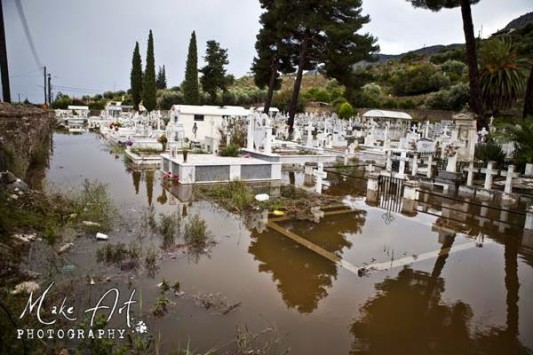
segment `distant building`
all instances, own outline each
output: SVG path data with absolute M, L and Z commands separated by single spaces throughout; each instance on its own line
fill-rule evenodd
M 111 101 L 106 104 L 106 105 L 103 112 L 103 116 L 106 118 L 117 118 L 121 117 L 124 113 L 129 113 L 133 111 L 133 106 L 129 105 L 123 105 L 122 102 L 118 101 Z
M 232 117 L 241 118 L 245 118 L 250 114 L 250 110 L 237 106 L 211 106 L 173 105 L 169 112 L 170 119 L 169 126 L 179 126 L 182 132 L 184 137 L 190 141 L 204 143 L 207 137 L 215 140 L 219 140 L 218 128 L 222 127 L 226 119 Z

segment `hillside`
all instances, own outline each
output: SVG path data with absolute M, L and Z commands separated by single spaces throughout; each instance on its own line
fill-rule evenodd
M 529 13 L 523 15 L 518 18 L 511 21 L 504 29 L 504 30 L 517 29 L 525 26 L 531 23 L 533 23 L 533 12 L 529 12 Z

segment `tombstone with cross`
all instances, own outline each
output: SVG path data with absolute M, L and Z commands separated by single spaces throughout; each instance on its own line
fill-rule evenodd
M 486 169 L 481 169 L 481 172 L 485 174 L 485 179 L 484 188 L 485 190 L 489 190 L 492 188 L 493 178 L 494 175 L 498 175 L 498 171 L 494 169 L 494 166 L 495 162 L 493 161 L 489 161 Z
M 467 172 L 467 179 L 466 186 L 471 187 L 473 184 L 473 177 L 475 173 L 479 172 L 479 168 L 475 168 L 474 163 L 472 160 L 469 164 L 468 168 L 462 168 L 464 169 L 462 170 Z
M 515 168 L 515 166 L 513 165 L 509 165 L 507 171 L 503 171 L 502 170 L 501 175 L 506 177 L 504 188 L 504 193 L 510 195 L 508 194 L 512 194 L 512 182 L 513 178 L 518 178 L 519 174 L 514 172 Z
M 323 164 L 324 163 L 320 162 L 317 165 L 317 170 L 312 174 L 316 177 L 316 181 L 315 190 L 317 193 L 321 194 L 322 190 L 323 180 L 327 178 L 327 174 L 323 169 Z
M 402 151 L 400 157 L 398 158 L 399 162 L 399 170 L 397 174 L 396 175 L 397 178 L 405 178 L 405 169 L 406 163 L 409 159 L 407 156 L 407 151 Z
M 485 143 L 487 140 L 487 135 L 491 132 L 489 132 L 483 127 L 481 131 L 478 132 L 478 134 L 479 138 L 478 143 Z

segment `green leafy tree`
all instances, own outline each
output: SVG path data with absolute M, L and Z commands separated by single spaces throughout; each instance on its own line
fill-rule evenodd
M 52 103 L 51 107 L 54 109 L 67 109 L 69 105 L 72 105 L 72 99 L 67 95 L 62 94 L 64 93 L 58 92 L 55 99 Z
M 361 15 L 362 0 L 302 0 L 283 2 L 283 7 L 280 11 L 288 16 L 287 21 L 284 21 L 284 29 L 289 35 L 285 40 L 294 45 L 297 52 L 297 70 L 290 103 L 288 123 L 290 133 L 292 131 L 304 70 L 315 69 L 322 65 L 321 69 L 327 77 L 335 79 L 348 90 L 361 86 L 358 76 L 353 72 L 353 65 L 362 60 L 373 60 L 372 54 L 379 49 L 375 44 L 375 39 L 368 34 L 362 35 L 357 33 L 363 25 L 369 22 L 369 17 Z
M 191 35 L 188 51 L 188 57 L 187 55 L 185 78 L 182 86 L 184 97 L 184 103 L 191 105 L 196 105 L 200 104 L 200 95 L 198 77 L 198 62 L 197 45 L 195 32 L 193 31 Z
M 167 88 L 166 69 L 164 65 L 161 67 L 162 66 L 159 67 L 156 79 L 156 86 L 158 90 L 168 89 Z
M 146 66 L 144 74 L 143 89 L 143 105 L 148 112 L 153 111 L 156 107 L 157 102 L 156 101 L 157 92 L 156 79 L 155 67 L 154 48 L 152 31 L 150 29 L 148 40 L 147 52 L 146 61 Z
M 471 9 L 471 5 L 477 4 L 480 0 L 406 0 L 415 7 L 428 9 L 432 11 L 439 11 L 444 8 L 448 9 L 453 8 L 460 7 L 463 21 L 463 28 L 465 36 L 466 52 L 466 59 L 469 73 L 470 97 L 470 107 L 478 117 L 478 128 L 487 126 L 487 122 L 484 116 L 484 109 L 481 96 L 481 88 L 479 80 L 478 62 L 477 58 L 476 43 Z
M 142 99 L 143 84 L 143 80 L 142 63 L 138 42 L 137 41 L 133 52 L 132 63 L 132 67 L 130 77 L 130 86 L 132 98 L 133 102 L 134 110 L 139 110 L 139 105 Z
M 202 88 L 209 96 L 211 103 L 216 103 L 217 95 L 218 90 L 226 91 L 226 86 L 227 82 L 225 65 L 229 64 L 227 57 L 227 49 L 222 49 L 219 43 L 211 39 L 207 44 L 206 54 L 204 58 L 206 64 L 200 71 L 202 74 L 201 80 Z
M 263 106 L 265 114 L 269 112 L 274 92 L 281 88 L 280 72 L 285 73 L 294 72 L 294 67 L 291 60 L 291 46 L 282 40 L 288 36 L 283 21 L 288 15 L 281 11 L 284 8 L 274 1 L 268 0 L 261 0 L 261 7 L 266 10 L 260 17 L 260 23 L 262 26 L 257 36 L 257 40 L 255 46 L 257 54 L 254 58 L 251 70 L 254 75 L 254 81 L 257 86 L 262 89 L 266 87 L 268 88 L 267 96 Z
M 515 51 L 509 38 L 496 38 L 484 42 L 480 50 L 480 81 L 482 93 L 482 97 L 486 108 L 491 110 L 495 116 L 503 109 L 509 108 L 523 95 L 527 79 L 525 60 L 520 59 Z

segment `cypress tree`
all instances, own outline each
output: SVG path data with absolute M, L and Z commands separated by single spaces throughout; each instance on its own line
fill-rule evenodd
M 143 74 L 142 71 L 142 62 L 139 50 L 138 42 L 136 42 L 135 48 L 133 53 L 132 62 L 132 67 L 130 77 L 130 81 L 131 93 L 133 102 L 134 110 L 139 110 L 139 105 L 142 99 Z
M 167 88 L 166 71 L 166 69 L 164 65 L 161 67 L 162 66 L 159 67 L 157 76 L 156 81 L 156 88 L 162 90 Z
M 155 64 L 154 53 L 154 48 L 152 31 L 150 30 L 149 34 L 147 50 L 146 62 L 146 66 L 144 74 L 143 91 L 143 105 L 148 112 L 153 111 L 156 107 L 156 94 L 157 90 L 156 83 Z
M 211 103 L 216 103 L 217 93 L 218 88 L 225 91 L 227 82 L 225 65 L 229 64 L 227 57 L 227 49 L 222 49 L 219 43 L 211 39 L 207 44 L 206 54 L 204 59 L 207 64 L 199 71 L 203 74 L 200 80 L 202 85 L 202 89 L 209 94 Z
M 186 66 L 185 78 L 182 86 L 183 90 L 185 104 L 196 105 L 200 104 L 200 96 L 198 78 L 198 60 L 197 49 L 196 36 L 194 30 L 191 35 L 188 51 Z

